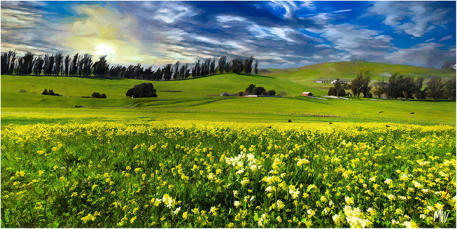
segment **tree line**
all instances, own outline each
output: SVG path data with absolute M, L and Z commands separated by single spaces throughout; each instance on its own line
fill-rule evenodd
M 371 87 L 370 84 L 371 80 L 368 71 L 360 71 L 352 81 L 348 83 L 338 79 L 333 82 L 333 86 L 329 88 L 328 95 L 341 96 L 353 96 L 360 97 L 363 93 L 363 97 L 368 98 L 373 97 L 373 94 L 379 98 L 388 98 L 395 99 L 399 98 L 410 99 L 420 99 L 433 98 L 435 101 L 439 99 L 445 99 L 456 100 L 456 79 L 454 78 L 444 80 L 439 77 L 433 77 L 427 81 L 424 88 L 424 78 L 422 77 L 415 78 L 411 76 L 407 76 L 398 74 L 393 74 L 388 81 L 381 81 L 375 82 Z M 352 94 L 345 91 L 347 90 L 352 91 Z
M 218 58 L 198 59 L 194 64 L 181 64 L 179 61 L 174 64 L 167 64 L 156 69 L 151 66 L 145 67 L 140 64 L 127 66 L 121 65 L 113 65 L 109 64 L 105 56 L 101 56 L 94 62 L 91 55 L 87 54 L 81 55 L 78 53 L 64 56 L 61 52 L 53 55 L 37 56 L 30 52 L 25 53 L 23 57 L 17 57 L 15 51 L 8 51 L 1 54 L 1 74 L 24 75 L 68 76 L 75 77 L 106 77 L 135 79 L 152 80 L 174 80 L 203 77 L 218 74 L 228 73 L 247 74 L 258 73 L 258 61 L 253 57 L 232 57 L 222 56 Z

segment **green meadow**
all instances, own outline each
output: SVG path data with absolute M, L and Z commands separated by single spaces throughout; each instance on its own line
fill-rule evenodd
M 361 63 L 339 62 L 309 66 L 296 69 L 272 70 L 264 76 L 227 74 L 217 75 L 195 79 L 172 81 L 151 81 L 158 93 L 158 98 L 131 98 L 124 96 L 127 90 L 137 84 L 150 81 L 127 79 L 95 79 L 68 77 L 36 76 L 16 76 L 4 75 L 1 80 L 2 84 L 2 124 L 44 123 L 87 122 L 98 120 L 109 121 L 121 121 L 133 123 L 141 123 L 145 121 L 176 120 L 201 120 L 255 122 L 323 122 L 388 122 L 418 124 L 442 124 L 455 125 L 455 101 L 415 101 L 351 98 L 347 100 L 341 99 L 308 98 L 300 96 L 302 91 L 309 91 L 319 96 L 326 95 L 330 83 L 317 83 L 313 81 L 339 78 L 350 80 L 358 70 L 369 70 L 373 80 L 389 79 L 378 74 L 399 72 L 398 73 L 426 77 L 430 76 L 455 77 L 454 72 L 400 65 L 391 65 L 376 63 Z M 282 97 L 249 98 L 234 96 L 219 96 L 223 92 L 234 93 L 244 91 L 249 84 L 263 87 L 267 90 L 275 90 L 277 94 L 282 93 Z M 106 93 L 108 99 L 80 98 L 84 96 L 89 96 L 94 92 Z M 52 89 L 63 96 L 40 95 L 45 88 Z

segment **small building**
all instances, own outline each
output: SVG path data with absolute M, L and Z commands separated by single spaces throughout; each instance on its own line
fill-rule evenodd
M 314 95 L 310 92 L 304 92 L 303 91 L 302 96 L 312 96 Z

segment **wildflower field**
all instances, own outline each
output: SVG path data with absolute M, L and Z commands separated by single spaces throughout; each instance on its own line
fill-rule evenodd
M 450 126 L 426 126 L 384 123 L 287 123 L 258 124 L 219 122 L 164 121 L 133 125 L 124 123 L 98 122 L 83 124 L 48 124 L 8 125 L 2 127 L 1 156 L 1 227 L 452 227 L 456 226 L 455 128 Z M 447 213 L 447 220 L 435 219 L 436 212 Z

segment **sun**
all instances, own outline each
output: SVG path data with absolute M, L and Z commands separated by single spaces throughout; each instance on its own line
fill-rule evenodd
M 115 53 L 114 49 L 110 46 L 106 44 L 98 44 L 96 47 L 96 49 L 95 54 L 100 55 L 105 55 L 109 56 L 114 54 Z

